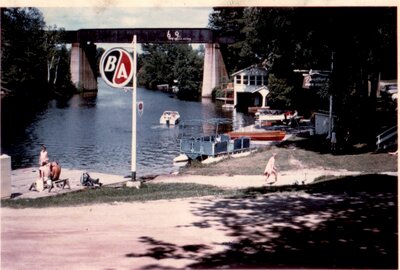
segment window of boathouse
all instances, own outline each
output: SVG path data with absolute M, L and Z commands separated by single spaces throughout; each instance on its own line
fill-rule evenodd
M 240 75 L 236 75 L 236 83 L 238 84 L 242 84 L 242 76 Z
M 248 85 L 248 78 L 249 80 L 248 75 L 244 75 L 243 78 L 243 84 Z

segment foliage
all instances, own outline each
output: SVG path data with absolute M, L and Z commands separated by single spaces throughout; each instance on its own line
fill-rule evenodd
M 54 69 L 54 80 L 49 82 L 50 86 L 54 93 L 60 96 L 69 96 L 75 92 L 77 88 L 73 84 L 71 79 L 70 64 L 70 53 L 67 49 L 65 45 L 61 45 L 58 49 L 57 53 L 58 57 L 57 63 Z
M 215 100 L 217 98 L 221 98 L 225 97 L 225 93 L 224 89 L 221 88 L 223 87 L 215 87 L 212 91 L 212 99 Z
M 283 78 L 277 78 L 274 74 L 270 74 L 269 79 L 269 87 L 270 93 L 268 97 L 269 102 L 270 106 L 274 107 L 275 108 L 291 108 L 293 104 L 292 104 L 294 92 L 294 87 L 290 85 L 288 85 L 287 80 Z
M 198 53 L 192 49 L 190 45 L 184 44 L 144 44 L 142 47 L 144 52 L 139 61 L 141 63 L 138 74 L 139 83 L 150 89 L 156 89 L 157 85 L 162 84 L 176 85 L 179 88 L 178 97 L 182 99 L 198 99 L 200 92 L 200 84 L 202 73 L 202 59 Z
M 47 76 L 46 49 L 45 45 L 46 41 L 44 33 L 45 25 L 42 14 L 36 8 L 8 8 L 6 9 L 1 9 L 1 17 L 2 33 L 1 37 L 2 63 L 2 85 L 8 89 L 13 91 L 13 94 L 22 94 L 33 95 L 35 91 L 45 92 L 46 88 Z
M 293 91 L 298 92 L 305 92 L 301 87 L 301 74 L 293 73 L 294 69 L 307 69 L 332 70 L 331 80 L 330 84 L 314 92 L 319 98 L 310 110 L 324 109 L 329 110 L 328 99 L 330 95 L 334 96 L 334 110 L 339 120 L 339 125 L 355 128 L 362 134 L 366 132 L 374 135 L 377 123 L 370 123 L 371 119 L 378 119 L 376 115 L 376 91 L 379 77 L 383 79 L 395 79 L 397 70 L 396 37 L 396 9 L 388 7 L 306 8 L 262 8 L 258 7 L 240 8 L 217 7 L 210 16 L 209 25 L 212 29 L 219 31 L 221 36 L 230 36 L 235 39 L 235 43 L 225 46 L 223 52 L 229 74 L 256 63 L 266 67 L 271 75 L 272 83 L 279 83 L 274 86 L 268 86 L 275 89 L 272 98 L 281 105 L 291 106 L 303 104 L 294 100 L 299 95 L 293 95 Z M 373 91 L 368 96 L 368 88 L 369 82 Z M 350 119 L 345 115 L 354 115 Z M 296 108 L 301 111 L 302 107 Z
M 209 21 L 208 26 L 212 29 L 218 31 L 221 37 L 228 37 L 233 36 L 238 41 L 234 43 L 226 45 L 224 44 L 220 44 L 220 47 L 228 72 L 236 71 L 241 69 L 247 66 L 248 60 L 239 56 L 244 38 L 245 38 L 241 30 L 244 26 L 243 21 L 243 8 L 214 8 L 213 12 L 209 16 Z
M 2 86 L 10 91 L 13 95 L 35 97 L 49 95 L 51 90 L 57 91 L 58 94 L 65 94 L 69 93 L 74 89 L 70 80 L 69 63 L 69 53 L 66 48 L 63 40 L 65 31 L 55 27 L 46 27 L 42 14 L 37 8 L 1 8 L 1 25 L 2 33 L 1 38 Z

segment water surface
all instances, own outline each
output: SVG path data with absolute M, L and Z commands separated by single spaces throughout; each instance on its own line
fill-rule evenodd
M 98 172 L 122 174 L 126 175 L 130 174 L 131 148 L 132 97 L 130 92 L 112 88 L 99 79 L 99 90 L 97 95 L 76 95 L 66 101 L 53 100 L 46 104 L 39 104 L 38 108 L 23 117 L 25 108 L 21 108 L 19 117 L 15 117 L 19 110 L 15 108 L 2 110 L 2 152 L 11 156 L 13 169 L 37 166 L 39 153 L 41 144 L 46 144 L 50 159 L 59 161 L 63 167 Z M 233 118 L 232 112 L 226 112 L 221 109 L 221 104 L 216 104 L 208 99 L 197 102 L 180 100 L 162 92 L 137 88 L 137 100 L 145 102 L 143 116 L 137 115 L 137 177 L 152 174 L 170 173 L 178 169 L 173 164 L 173 158 L 179 155 L 179 127 L 159 125 L 159 119 L 164 110 L 174 110 L 179 111 L 182 121 L 194 119 L 207 119 L 220 117 Z M 235 120 L 242 124 L 251 122 L 251 117 L 239 113 L 235 115 Z

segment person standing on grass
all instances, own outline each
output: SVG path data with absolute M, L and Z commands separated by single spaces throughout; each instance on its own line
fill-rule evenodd
M 270 174 L 274 174 L 275 178 L 275 181 L 273 182 L 269 182 L 269 184 L 273 184 L 273 183 L 277 182 L 277 169 L 275 165 L 275 159 L 276 153 L 273 153 L 272 157 L 269 159 L 264 171 L 264 174 L 266 177 L 265 181 L 267 182 L 268 178 L 272 175 Z
M 331 151 L 336 151 L 336 147 L 337 139 L 335 130 L 333 130 L 331 134 Z

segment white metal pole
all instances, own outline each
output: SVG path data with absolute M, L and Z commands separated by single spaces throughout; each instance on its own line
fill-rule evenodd
M 135 34 L 133 37 L 133 78 L 132 99 L 132 146 L 131 152 L 132 150 L 131 164 L 132 180 L 135 181 L 136 179 L 136 125 L 136 114 L 137 92 L 137 88 L 136 90 L 137 84 L 137 60 L 136 47 L 137 39 Z

